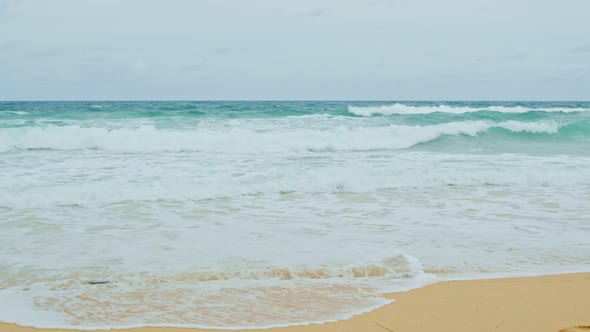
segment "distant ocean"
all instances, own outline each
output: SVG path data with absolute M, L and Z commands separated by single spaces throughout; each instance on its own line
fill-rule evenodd
M 440 280 L 539 274 L 590 270 L 590 102 L 200 102 L 181 101 L 175 102 L 0 102 L 0 320 L 42 327 L 100 328 L 142 326 L 180 326 L 224 328 L 282 326 L 341 319 L 388 303 L 382 293 L 420 287 Z

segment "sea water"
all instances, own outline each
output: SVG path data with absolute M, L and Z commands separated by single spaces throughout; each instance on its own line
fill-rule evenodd
M 41 327 L 100 328 L 161 325 L 225 328 L 246 328 L 303 324 L 341 319 L 387 304 L 383 292 L 407 290 L 445 279 L 537 274 L 590 270 L 590 102 L 172 102 L 0 102 L 0 320 Z

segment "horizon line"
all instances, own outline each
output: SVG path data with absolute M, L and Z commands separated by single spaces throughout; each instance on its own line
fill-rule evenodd
M 590 100 L 580 100 L 540 99 L 536 100 L 532 99 L 11 99 L 0 99 L 0 102 L 590 102 Z

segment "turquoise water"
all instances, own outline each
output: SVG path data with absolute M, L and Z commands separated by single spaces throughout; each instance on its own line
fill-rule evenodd
M 341 319 L 386 304 L 382 293 L 419 287 L 438 280 L 590 270 L 590 102 L 402 102 L 388 101 L 280 102 L 114 102 L 0 102 L 0 307 L 0 320 L 44 327 L 98 328 L 156 325 L 226 328 L 282 326 Z M 111 282 L 90 286 L 92 280 Z
M 267 127 L 282 119 L 292 119 L 303 126 L 310 125 L 319 132 L 328 131 L 334 127 L 353 128 L 390 128 L 395 131 L 396 126 L 426 127 L 431 130 L 434 136 L 400 145 L 415 150 L 450 151 L 472 153 L 500 153 L 504 152 L 550 154 L 587 154 L 590 128 L 590 102 L 404 102 L 396 103 L 374 102 L 0 102 L 0 128 L 13 128 L 13 136 L 34 128 L 41 129 L 60 127 L 67 129 L 75 126 L 113 130 L 125 128 L 139 128 L 143 125 L 149 125 L 158 130 L 191 130 L 209 123 L 215 123 L 221 126 L 231 126 L 232 121 L 243 120 Z M 40 142 L 18 143 L 5 136 L 2 143 L 1 150 L 35 148 L 60 149 L 60 146 L 43 146 Z M 375 144 L 375 149 L 399 148 L 400 144 Z M 100 148 L 101 141 L 97 138 L 94 145 L 78 145 L 80 149 Z M 297 117 L 310 121 L 296 121 Z M 325 149 L 331 149 L 329 140 Z M 315 149 L 311 143 L 309 149 Z M 445 125 L 446 130 L 440 130 Z

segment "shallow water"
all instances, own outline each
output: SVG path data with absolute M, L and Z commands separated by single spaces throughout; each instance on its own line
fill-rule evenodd
M 291 325 L 340 319 L 387 303 L 381 293 L 414 288 L 446 278 L 467 278 L 590 270 L 590 107 L 590 103 L 373 102 L 0 102 L 0 306 L 0 320 L 45 327 L 101 328 L 150 325 L 218 327 L 228 328 Z M 111 281 L 95 286 L 89 281 Z

